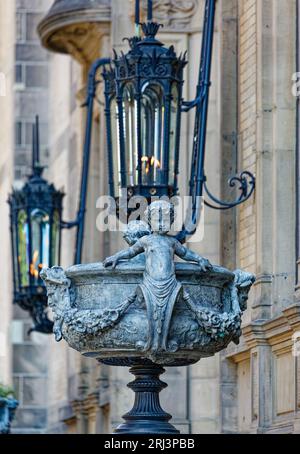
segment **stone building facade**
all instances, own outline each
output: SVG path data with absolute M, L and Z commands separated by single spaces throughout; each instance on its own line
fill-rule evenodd
M 47 430 L 47 409 L 46 398 L 48 386 L 47 359 L 50 340 L 38 334 L 27 335 L 32 323 L 27 314 L 12 304 L 11 248 L 9 234 L 9 216 L 7 200 L 13 186 L 20 187 L 31 172 L 32 127 L 36 114 L 40 117 L 41 160 L 44 166 L 48 163 L 48 54 L 40 45 L 36 28 L 51 2 L 46 0 L 18 0 L 9 2 L 1 2 L 1 21 L 3 21 L 2 32 L 0 41 L 2 52 L 0 60 L 0 66 L 6 77 L 6 93 L 1 99 L 1 178 L 1 245 L 4 251 L 1 261 L 1 306 L 4 317 L 1 317 L 1 349 L 1 365 L 0 382 L 9 383 L 14 386 L 15 392 L 20 404 L 15 423 L 15 431 L 22 433 L 39 433 Z
M 243 335 L 239 347 L 232 345 L 225 351 L 192 367 L 168 370 L 166 376 L 169 387 L 162 395 L 163 407 L 174 416 L 174 424 L 185 433 L 300 433 L 300 370 L 295 339 L 300 330 L 299 273 L 299 216 L 300 190 L 299 177 L 298 100 L 293 91 L 293 79 L 299 60 L 299 0 L 218 0 L 207 143 L 206 171 L 211 191 L 226 200 L 233 196 L 227 185 L 228 177 L 242 170 L 249 170 L 257 176 L 256 195 L 240 208 L 225 212 L 205 211 L 205 233 L 203 242 L 191 244 L 192 248 L 214 262 L 232 269 L 243 268 L 258 275 L 244 318 Z M 82 150 L 85 125 L 85 111 L 81 106 L 84 100 L 88 68 L 96 58 L 109 56 L 112 48 L 119 50 L 125 47 L 122 38 L 133 34 L 134 1 L 130 0 L 57 0 L 38 28 L 42 44 L 50 51 L 48 64 L 49 116 L 49 177 L 59 189 L 65 190 L 64 215 L 67 221 L 75 218 L 79 191 Z M 44 343 L 46 363 L 45 425 L 38 430 L 50 433 L 109 433 L 120 421 L 120 416 L 131 406 L 133 395 L 125 386 L 130 378 L 126 370 L 102 366 L 83 358 L 64 344 L 56 344 L 48 337 Z M 185 75 L 185 100 L 194 98 L 200 54 L 204 0 L 154 1 L 154 17 L 164 24 L 159 38 L 167 44 L 174 44 L 178 52 L 187 50 L 190 63 Z M 95 111 L 92 153 L 89 181 L 87 220 L 83 262 L 97 262 L 123 245 L 119 235 L 99 233 L 96 228 L 97 198 L 107 192 L 104 113 L 101 105 Z M 180 179 L 181 195 L 187 192 L 191 144 L 193 139 L 193 112 L 183 119 L 181 147 Z M 65 268 L 73 263 L 74 231 L 63 232 L 62 264 Z M 32 418 L 32 427 L 21 430 L 36 429 Z
M 14 19 L 15 10 L 13 5 L 8 6 L 7 2 L 0 2 L 0 115 L 1 119 L 0 124 L 0 217 L 1 256 L 2 254 L 0 269 L 0 305 L 1 309 L 0 326 L 0 383 L 5 384 L 11 383 L 12 379 L 11 349 L 10 340 L 10 326 L 12 314 L 12 310 L 11 297 L 12 293 L 11 266 L 11 251 L 10 244 L 8 240 L 9 230 L 9 211 L 6 203 L 7 195 L 10 190 L 13 180 L 13 94 L 14 72 L 14 38 L 15 36 Z

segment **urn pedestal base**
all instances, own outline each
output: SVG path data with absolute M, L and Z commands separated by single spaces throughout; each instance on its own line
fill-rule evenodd
M 115 430 L 114 434 L 179 434 L 180 432 L 172 425 L 168 421 L 173 417 L 164 411 L 160 405 L 159 394 L 168 385 L 160 380 L 159 376 L 166 371 L 160 366 L 151 363 L 149 364 L 133 366 L 130 371 L 135 377 L 134 381 L 127 386 L 135 392 L 135 401 L 132 410 L 123 416 L 125 423 L 121 425 Z

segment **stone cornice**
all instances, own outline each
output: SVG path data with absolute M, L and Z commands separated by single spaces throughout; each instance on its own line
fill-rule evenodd
M 282 315 L 279 316 L 267 321 L 264 320 L 252 322 L 242 328 L 245 344 L 240 348 L 226 356 L 236 361 L 240 361 L 244 358 L 249 357 L 249 350 L 253 349 L 260 346 L 269 346 L 276 350 L 282 349 L 289 351 L 292 346 L 292 339 L 293 335 L 296 331 L 300 331 L 300 303 L 298 303 L 290 306 L 282 311 Z
M 293 305 L 282 311 L 285 317 L 288 321 L 293 330 L 299 330 L 300 328 L 300 303 L 297 303 Z

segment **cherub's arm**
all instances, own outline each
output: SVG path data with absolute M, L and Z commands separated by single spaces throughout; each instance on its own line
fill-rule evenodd
M 119 261 L 123 259 L 130 259 L 144 252 L 144 248 L 140 240 L 135 245 L 125 250 L 119 252 L 113 256 L 112 257 L 108 257 L 103 263 L 104 267 L 112 266 L 113 269 L 115 269 Z
M 212 267 L 211 263 L 206 259 L 195 253 L 176 241 L 175 246 L 175 251 L 176 255 L 186 261 L 190 261 L 198 263 L 202 271 L 208 271 L 213 268 Z

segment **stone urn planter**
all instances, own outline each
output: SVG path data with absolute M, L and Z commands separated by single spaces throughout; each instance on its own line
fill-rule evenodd
M 49 304 L 54 313 L 54 331 L 57 341 L 64 339 L 74 349 L 86 356 L 110 365 L 131 367 L 130 371 L 136 376 L 135 380 L 128 385 L 136 394 L 134 408 L 124 416 L 126 422 L 117 429 L 117 433 L 140 433 L 179 433 L 169 422 L 171 416 L 164 412 L 159 403 L 159 392 L 167 385 L 158 378 L 164 371 L 163 367 L 188 366 L 203 358 L 211 356 L 227 347 L 231 341 L 238 343 L 241 335 L 242 313 L 245 309 L 249 291 L 255 279 L 254 275 L 240 271 L 233 272 L 211 265 L 209 261 L 190 250 L 168 233 L 174 219 L 174 206 L 164 200 L 151 203 L 145 214 L 148 222 L 135 221 L 128 224 L 124 237 L 130 247 L 98 264 L 73 266 L 65 271 L 59 267 L 42 270 L 41 275 L 46 284 Z M 175 255 L 182 259 L 184 263 L 175 262 Z
M 6 398 L 0 397 L 0 434 L 8 434 L 10 433 L 11 425 L 13 421 L 17 407 L 18 407 L 18 403 L 15 399 L 11 398 Z
M 153 328 L 143 296 L 136 291 L 142 283 L 145 267 L 142 262 L 122 261 L 116 270 L 105 268 L 102 263 L 75 266 L 65 270 L 59 267 L 43 270 L 42 275 L 47 287 L 49 304 L 54 313 L 54 331 L 57 341 L 63 339 L 74 349 L 87 356 L 109 365 L 132 367 L 131 371 L 137 379 L 129 385 L 136 393 L 136 402 L 133 410 L 124 417 L 127 422 L 117 430 L 117 433 L 178 433 L 168 421 L 171 417 L 162 410 L 159 404 L 158 394 L 166 385 L 159 380 L 159 375 L 164 372 L 163 367 L 184 366 L 194 364 L 202 358 L 212 356 L 226 347 L 232 341 L 237 343 L 241 334 L 241 316 L 246 307 L 249 290 L 254 281 L 254 275 L 240 271 L 232 272 L 220 267 L 213 267 L 207 272 L 201 271 L 198 266 L 192 263 L 177 263 L 175 267 L 177 280 L 185 291 L 179 295 L 172 314 L 165 348 L 149 345 L 149 334 Z

